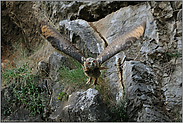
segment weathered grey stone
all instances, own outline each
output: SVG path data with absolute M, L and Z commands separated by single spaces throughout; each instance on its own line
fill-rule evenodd
M 166 116 L 161 110 L 156 108 L 156 107 L 148 105 L 143 104 L 142 109 L 142 111 L 138 113 L 139 118 L 138 116 L 137 121 L 140 122 L 161 122 L 170 121 L 168 117 L 166 117 Z
M 83 92 L 78 92 L 74 93 L 71 95 L 69 97 L 67 105 L 64 107 L 62 112 L 60 116 L 61 116 L 61 121 L 68 122 L 88 122 L 106 121 L 108 121 L 110 117 L 109 116 L 107 113 L 107 111 L 106 107 L 103 102 L 98 91 L 94 89 L 89 88 L 89 89 Z
M 57 81 L 58 79 L 58 74 L 57 76 L 58 72 L 56 71 L 58 71 L 61 66 L 61 65 L 68 66 L 67 62 L 65 57 L 60 54 L 56 52 L 53 52 L 48 59 L 50 60 L 48 60 L 49 66 L 49 71 L 50 69 L 49 73 L 49 77 L 54 81 Z
M 181 110 L 182 108 L 182 64 L 177 64 L 175 68 L 173 73 L 168 76 L 165 76 L 162 80 L 162 86 L 163 84 L 162 88 L 165 98 L 166 105 L 165 103 L 165 105 L 167 112 L 168 115 L 172 120 L 177 117 L 177 116 Z
M 131 4 L 134 5 L 140 2 L 133 2 L 115 1 L 39 1 L 35 3 L 38 5 L 35 5 L 36 7 L 39 11 L 39 15 L 40 19 L 47 19 L 52 20 L 53 23 L 57 25 L 58 25 L 58 22 L 64 20 L 69 20 L 82 19 L 90 22 L 92 21 L 96 21 L 117 10 L 121 8 L 122 7 L 127 6 Z
M 43 113 L 43 117 L 44 119 L 48 119 L 48 115 L 49 116 L 51 111 L 50 110 L 50 101 L 52 93 L 52 89 L 55 83 L 53 80 L 49 79 L 42 79 L 42 81 L 40 81 L 38 86 L 42 91 L 40 96 L 40 100 L 44 100 L 42 104 L 43 108 L 44 106 L 44 111 L 41 113 Z
M 59 95 L 59 93 L 63 91 L 63 85 L 59 82 L 57 82 L 52 88 L 52 93 L 49 105 L 50 110 L 50 114 L 48 118 L 49 121 L 54 121 L 59 122 L 60 120 L 59 116 L 60 117 L 61 110 L 62 111 L 65 104 L 65 103 L 64 99 L 63 101 L 61 101 L 57 98 Z
M 120 103 L 120 101 L 123 97 L 124 93 L 123 95 L 124 91 L 122 90 L 124 89 L 122 84 L 121 81 L 122 77 L 121 79 L 121 72 L 119 68 L 120 67 L 120 63 L 119 62 L 121 61 L 115 61 L 118 60 L 120 55 L 122 56 L 125 54 L 122 52 L 117 55 L 113 57 L 107 61 L 106 62 L 105 64 L 107 68 L 111 68 L 109 69 L 107 69 L 106 72 L 106 77 L 108 82 L 111 89 L 111 92 L 114 98 L 112 99 L 118 103 Z M 120 60 L 122 61 L 125 59 Z
M 41 75 L 39 76 L 42 77 L 47 77 L 49 74 L 49 68 L 48 63 L 44 61 L 40 61 L 38 64 L 38 70 L 37 74 Z
M 160 88 L 160 84 L 156 75 L 152 69 L 140 62 L 136 61 L 127 61 L 124 63 L 123 70 L 123 80 L 125 87 L 125 95 L 127 102 L 127 113 L 129 120 L 130 121 L 149 122 L 155 122 L 160 121 L 158 122 L 170 121 L 170 120 L 163 112 L 162 108 L 163 102 L 160 97 L 160 92 L 161 94 Z
M 150 5 L 147 3 L 136 6 L 130 6 L 122 8 L 119 10 L 111 14 L 100 20 L 96 22 L 93 22 L 94 26 L 96 27 L 98 32 L 99 32 L 105 37 L 108 44 L 109 44 L 118 36 L 123 34 L 134 26 L 135 26 L 143 21 L 147 20 L 145 35 L 144 37 L 154 38 L 157 37 L 157 31 L 154 29 L 158 26 L 156 26 L 154 18 L 151 12 Z
M 44 120 L 40 117 L 42 116 L 38 114 L 34 116 L 28 116 L 30 115 L 29 111 L 24 108 L 21 107 L 15 111 L 9 116 L 5 119 L 2 121 L 7 122 L 7 121 L 10 122 L 43 122 Z
M 182 1 L 173 1 L 175 2 L 171 2 L 172 6 L 174 10 L 181 9 L 182 7 Z
M 140 50 L 138 58 L 141 62 L 144 62 L 150 65 L 152 64 L 156 64 L 154 63 L 158 64 L 159 67 L 159 64 L 164 63 L 165 60 L 166 62 L 166 58 L 165 51 L 162 46 L 161 48 L 156 42 L 154 39 L 151 39 L 151 40 L 144 42 L 144 43 Z
M 62 34 L 68 35 L 68 36 L 70 40 L 76 47 L 78 49 L 87 57 L 91 56 L 96 57 L 103 49 L 100 48 L 104 47 L 104 42 L 101 38 L 98 33 L 96 33 L 94 29 L 91 27 L 89 23 L 83 20 L 78 19 L 76 20 L 71 21 L 65 20 L 60 22 L 60 29 Z
M 151 8 L 149 4 L 145 3 L 146 4 L 141 4 L 141 5 L 124 7 L 117 11 L 96 22 L 93 22 L 93 24 L 97 30 L 106 40 L 106 44 L 110 45 L 114 39 L 120 35 L 124 34 L 126 32 L 134 26 L 145 20 L 147 21 L 147 25 L 144 36 L 150 38 L 155 38 L 158 40 L 156 28 L 156 24 L 150 9 Z M 105 63 L 107 67 L 111 69 L 106 70 L 107 81 L 108 81 L 112 89 L 112 93 L 116 96 L 114 96 L 117 102 L 118 102 L 122 99 L 123 95 L 123 88 L 121 82 L 121 74 L 119 69 L 121 62 L 120 64 L 118 63 L 121 58 L 122 63 L 125 57 L 128 60 L 135 59 L 139 54 L 139 52 L 143 44 L 141 40 L 140 40 L 135 43 L 135 44 L 125 51 L 119 53 L 110 59 Z
M 139 2 L 133 2 L 129 3 L 131 2 L 115 1 L 93 1 L 91 2 L 90 0 L 90 3 L 83 6 L 80 6 L 79 9 L 78 13 L 79 17 L 80 18 L 91 22 L 92 21 L 96 21 L 104 17 L 112 12 L 113 12 L 121 8 L 122 7 L 127 6 L 131 4 L 136 4 Z M 102 15 L 101 13 L 102 11 Z
M 182 20 L 182 10 L 181 8 L 177 14 L 177 20 L 180 21 Z
M 166 14 L 164 18 L 167 18 L 165 19 L 172 17 L 173 15 L 173 10 L 171 6 L 170 2 L 160 2 L 159 6 L 157 6 L 163 10 L 162 14 Z
M 112 92 L 116 101 L 119 102 L 124 93 L 126 95 L 128 103 L 128 112 L 129 121 L 170 121 L 169 118 L 173 121 L 182 108 L 181 106 L 182 82 L 182 57 L 172 58 L 171 61 L 175 61 L 175 69 L 172 74 L 169 68 L 163 72 L 164 68 L 161 67 L 163 62 L 169 63 L 166 58 L 166 53 L 175 51 L 176 50 L 180 51 L 182 48 L 182 1 L 162 2 L 146 2 L 133 6 L 124 7 L 117 11 L 107 16 L 110 12 L 114 11 L 123 6 L 129 5 L 131 3 L 125 4 L 125 2 L 117 1 L 87 1 L 83 2 L 73 1 L 61 1 L 51 2 L 40 1 L 36 2 L 31 2 L 31 7 L 36 10 L 35 15 L 39 20 L 42 19 L 49 20 L 52 26 L 58 28 L 59 26 L 61 30 L 60 32 L 67 35 L 77 48 L 83 51 L 87 56 L 91 55 L 95 56 L 103 51 L 105 47 L 104 44 L 109 44 L 117 37 L 122 34 L 123 34 L 134 26 L 145 20 L 147 23 L 146 30 L 144 36 L 145 38 L 139 40 L 131 47 L 127 50 L 119 53 L 110 59 L 104 65 L 109 68 L 106 72 L 107 80 L 112 88 Z M 43 117 L 51 121 L 107 121 L 108 117 L 106 113 L 106 118 L 101 117 L 97 119 L 95 116 L 102 115 L 101 111 L 91 115 L 88 114 L 93 105 L 88 104 L 84 99 L 83 92 L 74 93 L 69 103 L 60 101 L 56 98 L 59 92 L 67 89 L 61 89 L 62 85 L 59 83 L 54 84 L 58 79 L 57 75 L 60 64 L 60 60 L 65 59 L 55 52 L 49 60 L 50 76 L 54 81 L 48 81 L 40 84 L 40 88 L 49 90 L 50 97 L 48 96 L 49 103 L 45 107 Z M 25 119 L 29 121 L 41 121 L 40 116 L 37 116 L 31 120 L 27 118 L 27 114 L 23 117 L 19 115 L 23 112 L 27 113 L 26 109 L 19 109 L 14 103 L 12 108 L 13 114 L 9 117 L 2 115 L 2 119 Z M 17 5 L 19 9 L 24 4 L 11 2 L 7 5 L 3 2 L 3 8 L 10 10 L 8 13 L 10 14 L 8 18 L 14 18 L 14 13 L 12 6 Z M 11 101 L 11 96 L 5 99 L 2 95 L 2 112 L 6 107 L 3 106 L 8 103 L 7 99 Z M 125 58 L 129 61 L 135 58 L 145 63 L 136 62 L 125 62 L 124 65 L 122 63 Z M 29 33 L 36 24 L 33 24 L 33 27 L 27 23 L 27 14 L 24 19 L 28 27 Z M 35 60 L 47 56 L 40 53 L 39 55 L 31 57 Z M 43 48 L 47 53 L 52 52 L 51 47 L 49 50 L 49 43 L 48 47 Z M 101 17 L 102 19 L 96 22 L 89 23 L 80 19 L 92 21 L 100 19 Z M 9 90 L 4 91 L 0 94 L 9 94 L 11 95 Z M 3 16 L 7 17 L 7 11 L 3 10 Z M 122 81 L 123 80 L 125 87 L 125 93 L 123 92 Z M 24 10 L 28 4 L 26 3 L 22 10 Z M 19 17 L 18 10 L 15 14 Z M 99 32 L 103 38 L 101 38 L 97 32 Z M 21 33 L 18 30 L 17 33 L 22 34 L 22 29 Z M 99 103 L 103 102 L 100 98 Z M 19 21 L 15 20 L 17 25 Z M 7 31 L 13 31 L 8 28 Z M 37 33 L 38 35 L 38 31 L 31 31 Z M 33 11 L 27 11 L 33 13 Z M 8 33 L 2 33 L 6 35 Z M 18 116 L 14 116 L 15 113 Z M 121 70 L 123 66 L 123 71 Z
M 182 5 L 182 2 L 177 1 L 175 2 L 155 2 L 156 5 L 152 7 L 153 11 L 153 15 L 154 13 L 156 20 L 157 18 L 157 23 L 158 35 L 159 39 L 157 43 L 161 46 L 162 46 L 165 51 L 171 51 L 177 48 L 177 42 L 179 37 L 181 37 L 182 32 L 182 28 L 178 28 L 181 26 L 179 24 L 183 21 L 180 21 L 180 20 L 181 15 L 179 11 L 181 11 L 180 8 L 181 10 L 180 6 Z M 179 21 L 181 22 L 177 22 L 175 21 Z M 159 16 L 158 14 L 159 12 Z M 173 14 L 174 13 L 176 14 Z

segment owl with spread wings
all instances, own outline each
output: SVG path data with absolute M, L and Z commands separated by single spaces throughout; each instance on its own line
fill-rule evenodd
M 92 82 L 92 78 L 94 78 L 93 85 L 95 85 L 97 84 L 97 80 L 99 77 L 101 73 L 100 70 L 109 69 L 101 66 L 105 61 L 106 61 L 121 51 L 123 51 L 130 47 L 136 40 L 140 39 L 141 36 L 143 36 L 146 26 L 146 21 L 143 22 L 138 25 L 122 35 L 114 39 L 113 42 L 106 47 L 101 54 L 98 55 L 97 58 L 91 58 L 93 57 L 86 58 L 75 46 L 71 44 L 69 40 L 62 35 L 55 29 L 52 27 L 46 22 L 42 20 L 40 22 L 40 31 L 43 36 L 49 41 L 54 48 L 70 56 L 79 62 L 83 66 L 83 70 L 85 74 L 85 75 L 89 77 L 87 84 L 91 83 Z

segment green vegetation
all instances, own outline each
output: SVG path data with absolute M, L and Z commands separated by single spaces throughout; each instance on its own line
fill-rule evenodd
M 182 114 L 181 113 L 177 113 L 176 116 L 175 121 L 178 122 L 182 122 Z
M 28 66 L 28 62 L 19 67 L 18 65 L 14 68 L 6 69 L 2 69 L 1 67 L 1 78 L 4 85 L 5 86 L 9 85 L 10 90 L 7 91 L 12 93 L 6 93 L 6 98 L 8 101 L 8 105 L 4 107 L 3 114 L 7 115 L 11 114 L 13 111 L 13 107 L 15 104 L 17 108 L 18 107 L 22 106 L 26 109 L 30 111 L 30 115 L 43 114 L 45 105 L 46 105 L 46 96 L 44 90 L 37 85 L 40 80 L 39 76 L 31 74 L 32 69 Z M 60 69 L 58 70 L 59 80 L 65 88 L 70 87 L 75 91 L 86 90 L 91 87 L 90 85 L 86 85 L 87 79 L 88 77 L 85 75 L 83 70 L 81 64 L 77 62 L 77 61 L 70 57 L 69 58 L 69 64 L 72 67 L 68 67 L 64 65 L 61 65 Z M 124 121 L 125 113 L 126 109 L 125 108 L 124 101 L 123 103 L 122 101 L 120 105 L 115 105 L 112 101 L 114 97 L 111 93 L 111 90 L 108 84 L 107 80 L 104 79 L 106 75 L 105 70 L 103 70 L 98 80 L 98 85 L 96 85 L 96 88 L 99 92 L 105 104 L 108 106 L 110 114 L 112 118 L 110 121 Z M 20 39 L 17 44 L 13 46 L 15 51 L 18 52 L 19 58 L 22 57 L 23 61 L 21 62 L 16 62 L 20 64 L 26 61 L 27 61 L 25 57 L 26 55 L 25 51 L 23 49 L 22 40 Z M 58 100 L 63 101 L 63 100 L 67 100 L 69 95 L 65 92 L 60 92 L 57 97 Z M 91 56 L 91 53 L 86 55 Z
M 114 103 L 113 100 L 115 100 L 115 98 L 113 94 L 111 93 L 112 91 L 109 85 L 108 84 L 107 80 L 104 79 L 106 75 L 106 71 L 104 70 L 99 78 L 99 85 L 96 86 L 96 88 L 99 92 L 100 93 L 104 103 L 105 103 L 108 108 L 109 114 L 111 117 L 110 122 L 122 122 L 127 121 L 126 118 L 126 102 L 124 98 L 123 98 L 119 104 Z
M 99 84 L 94 87 L 98 90 L 103 100 L 103 101 L 107 106 L 111 117 L 110 121 L 117 122 L 122 122 L 126 121 L 126 111 L 125 100 L 121 101 L 120 104 L 114 104 L 114 102 L 112 102 L 113 98 L 114 98 L 112 94 L 111 95 L 111 90 L 108 84 L 107 80 L 104 79 L 106 75 L 106 74 L 105 70 L 103 70 L 99 78 L 97 83 Z M 87 79 L 87 78 L 82 69 L 82 66 L 75 60 L 71 58 L 70 59 L 73 65 L 74 63 L 75 69 L 70 69 L 70 68 L 63 65 L 61 66 L 59 70 L 59 74 L 61 75 L 59 80 L 63 83 L 65 83 L 65 86 L 69 86 L 75 88 L 75 92 L 76 91 L 83 89 L 87 89 L 90 87 L 86 85 Z M 68 99 L 67 98 L 67 94 L 64 92 L 60 92 L 58 96 L 57 97 L 60 101 L 64 98 Z
M 112 103 L 114 103 L 110 101 L 113 100 L 113 96 L 111 92 L 112 92 L 112 91 L 109 85 L 108 86 L 108 81 L 104 79 L 106 75 L 106 71 L 104 70 L 100 72 L 102 73 L 101 74 L 98 80 L 98 86 L 97 84 L 95 89 L 97 89 L 101 95 L 102 98 L 104 103 L 108 105 Z
M 176 53 L 167 53 L 167 55 L 171 57 L 171 59 L 175 57 L 175 58 L 182 57 L 182 50 L 178 51 L 177 49 L 175 52 Z
M 81 90 L 81 89 L 86 87 L 86 83 L 87 79 L 86 74 L 85 76 L 83 69 L 82 71 L 82 67 L 77 61 L 73 60 L 73 64 L 75 65 L 75 69 L 70 70 L 70 68 L 63 65 L 62 64 L 59 70 L 58 70 L 60 77 L 59 79 L 61 82 L 67 84 L 64 86 L 72 86 L 77 90 Z
M 14 43 L 12 46 L 14 51 L 12 53 L 16 52 L 17 51 L 18 51 L 18 55 L 19 54 L 21 58 L 25 59 L 26 57 L 26 52 L 24 47 L 23 49 L 23 42 L 21 37 L 18 41 L 19 42 Z
M 111 117 L 110 121 L 113 122 L 123 122 L 127 121 L 126 118 L 126 104 L 125 106 L 126 102 L 127 101 L 123 100 L 120 102 L 120 104 L 109 107 L 108 106 L 109 112 L 109 113 Z
M 43 90 L 39 87 L 38 86 L 38 80 L 39 78 L 35 75 L 31 74 L 31 68 L 29 68 L 27 63 L 20 67 L 8 69 L 2 69 L 1 67 L 1 78 L 4 84 L 5 83 L 11 83 L 9 87 L 10 91 L 9 90 L 9 94 L 6 94 L 6 98 L 8 99 L 8 105 L 6 106 L 10 105 L 3 113 L 6 115 L 12 113 L 12 105 L 14 105 L 14 103 L 17 107 L 22 106 L 28 110 L 30 111 L 30 116 L 33 115 L 37 114 L 35 113 L 41 114 L 43 113 L 43 109 L 46 103 L 42 95 Z
M 67 100 L 69 95 L 68 94 L 64 92 L 60 92 L 58 96 L 57 97 L 58 100 L 62 101 L 63 97 L 64 97 L 65 102 Z

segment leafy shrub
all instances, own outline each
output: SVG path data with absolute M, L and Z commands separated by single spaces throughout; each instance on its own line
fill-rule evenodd
M 23 106 L 30 111 L 30 115 L 35 115 L 36 113 L 41 114 L 43 113 L 43 110 L 45 103 L 44 99 L 41 94 L 44 91 L 39 87 L 38 86 L 38 80 L 39 78 L 35 75 L 31 74 L 31 69 L 29 68 L 27 63 L 20 67 L 9 69 L 1 69 L 1 79 L 2 79 L 4 83 L 11 83 L 9 87 L 10 87 L 11 95 L 6 95 L 9 103 L 11 103 L 11 105 L 15 104 L 18 106 Z M 7 114 L 8 114 L 12 113 L 11 108 L 11 107 L 4 111 L 5 116 Z M 7 97 L 10 96 L 11 96 L 11 98 Z

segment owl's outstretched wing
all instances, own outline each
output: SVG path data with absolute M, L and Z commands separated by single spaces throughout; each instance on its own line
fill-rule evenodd
M 107 46 L 104 50 L 97 58 L 98 61 L 100 65 L 106 61 L 113 56 L 121 51 L 125 50 L 131 46 L 136 40 L 140 39 L 141 36 L 143 36 L 146 26 L 146 21 L 143 22 L 137 26 L 130 30 L 124 34 L 120 36 L 115 39 L 114 40 L 111 44 Z
M 42 20 L 40 22 L 40 31 L 43 36 L 51 43 L 54 48 L 60 51 L 61 51 L 75 59 L 83 65 L 85 60 L 87 59 L 77 50 L 75 46 L 70 43 L 69 40 L 68 40 L 63 36 L 56 30 L 53 28 L 46 22 Z

